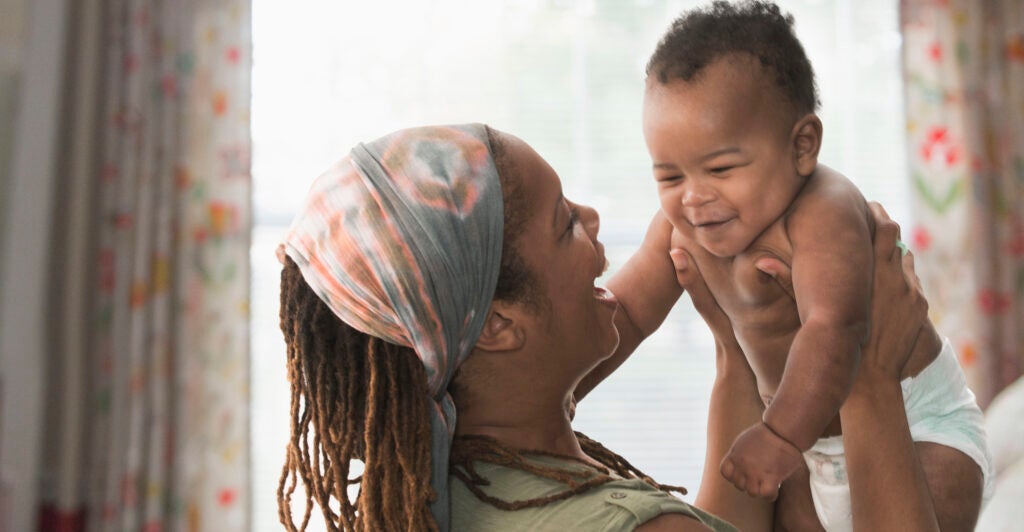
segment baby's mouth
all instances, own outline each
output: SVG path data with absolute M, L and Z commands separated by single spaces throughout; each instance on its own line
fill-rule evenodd
M 693 223 L 694 227 L 698 229 L 709 230 L 713 230 L 722 227 L 731 221 L 732 221 L 732 218 L 727 219 L 714 221 L 707 221 L 699 223 Z

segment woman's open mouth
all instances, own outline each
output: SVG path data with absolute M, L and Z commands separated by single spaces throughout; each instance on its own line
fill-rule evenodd
M 617 309 L 619 304 L 617 299 L 613 293 L 606 289 L 601 287 L 594 287 L 594 294 L 596 299 L 603 304 L 613 309 Z

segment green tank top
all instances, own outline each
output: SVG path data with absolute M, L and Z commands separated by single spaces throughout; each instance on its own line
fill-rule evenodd
M 449 483 L 451 491 L 452 532 L 493 531 L 631 531 L 640 525 L 662 514 L 679 513 L 690 516 L 716 532 L 736 532 L 735 528 L 728 523 L 638 479 L 617 479 L 572 497 L 542 506 L 512 511 L 502 510 L 478 499 L 460 479 L 450 476 Z M 488 495 L 509 502 L 532 499 L 562 492 L 567 488 L 564 484 L 519 470 L 498 465 L 476 462 L 475 469 L 478 474 L 489 481 L 491 485 L 480 488 Z M 531 456 L 529 460 L 545 465 L 581 471 L 590 467 L 573 461 L 567 461 L 549 457 Z

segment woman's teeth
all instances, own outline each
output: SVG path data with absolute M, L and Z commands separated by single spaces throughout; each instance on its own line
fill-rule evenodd
M 595 287 L 594 290 L 595 297 L 604 301 L 617 302 L 617 299 L 613 293 L 606 289 L 601 287 Z

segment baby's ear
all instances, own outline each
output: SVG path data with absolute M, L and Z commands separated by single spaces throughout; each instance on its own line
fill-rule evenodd
M 817 165 L 817 160 L 822 141 L 823 127 L 820 119 L 815 113 L 809 113 L 796 122 L 792 131 L 795 164 L 798 174 L 804 178 L 812 174 Z
M 485 351 L 497 352 L 518 350 L 525 344 L 526 336 L 525 329 L 522 322 L 522 316 L 516 305 L 502 302 L 494 301 L 489 310 L 480 336 L 476 343 L 476 348 Z

